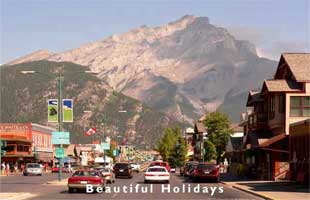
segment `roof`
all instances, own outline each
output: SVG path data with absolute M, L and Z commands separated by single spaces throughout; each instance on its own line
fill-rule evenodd
M 45 133 L 49 133 L 50 134 L 54 131 L 56 131 L 56 129 L 52 127 L 45 126 L 34 123 L 32 123 L 32 130 L 41 132 Z
M 246 136 L 246 140 L 245 144 L 251 144 L 251 148 L 256 148 L 258 147 L 265 142 L 270 138 L 272 137 L 272 132 L 267 130 L 265 131 L 253 131 L 249 132 Z
M 301 85 L 294 81 L 288 80 L 283 79 L 283 80 L 278 79 L 276 80 L 265 80 L 263 86 L 263 91 L 265 87 L 269 92 L 298 92 L 302 91 Z
M 202 133 L 206 132 L 206 129 L 203 123 L 201 122 L 197 122 L 195 125 L 195 131 L 199 132 L 197 133 Z
M 310 71 L 310 53 L 283 53 L 282 56 L 288 65 L 296 80 L 300 82 L 306 81 L 310 81 L 310 75 L 309 77 Z
M 226 152 L 230 152 L 242 150 L 243 138 L 241 137 L 230 137 L 230 138 L 226 147 Z
M 285 138 L 286 137 L 285 133 L 283 133 L 278 135 L 277 135 L 267 140 L 260 144 L 259 143 L 259 147 L 266 147 L 270 146 L 270 145 L 275 143 Z
M 233 132 L 243 132 L 244 131 L 243 127 L 239 126 L 239 124 L 237 123 L 233 123 L 231 124 L 230 125 L 230 126 L 233 130 Z
M 249 93 L 246 106 L 252 106 L 254 102 L 258 102 L 264 100 L 261 98 L 261 94 L 260 91 L 253 90 L 252 89 Z

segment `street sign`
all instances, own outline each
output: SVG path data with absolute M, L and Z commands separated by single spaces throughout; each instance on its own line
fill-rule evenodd
M 63 115 L 63 122 L 73 122 L 73 100 L 71 99 L 63 99 L 62 103 Z
M 53 123 L 58 122 L 58 100 L 56 99 L 48 99 L 48 122 L 52 122 Z
M 56 147 L 56 158 L 64 158 L 64 148 L 60 148 Z
M 68 132 L 52 132 L 52 143 L 53 145 L 58 144 L 70 144 L 70 133 Z
M 109 150 L 110 148 L 110 143 L 101 143 L 101 148 L 104 150 Z

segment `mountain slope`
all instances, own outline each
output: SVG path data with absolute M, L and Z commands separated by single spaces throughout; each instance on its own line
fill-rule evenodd
M 143 147 L 155 145 L 163 130 L 167 125 L 180 125 L 174 120 L 168 117 L 163 113 L 154 111 L 144 104 L 139 101 L 114 91 L 105 83 L 96 77 L 90 74 L 80 73 L 89 69 L 80 65 L 66 62 L 59 63 L 47 61 L 37 61 L 13 65 L 1 66 L 1 122 L 31 122 L 43 124 L 47 124 L 47 99 L 53 98 L 57 98 L 57 83 L 55 75 L 60 66 L 64 66 L 64 73 L 63 98 L 72 98 L 74 102 L 74 123 L 64 123 L 64 128 L 71 132 L 71 142 L 90 142 L 91 138 L 83 136 L 84 130 L 90 127 L 96 127 L 99 131 L 99 135 L 95 136 L 100 139 L 100 135 L 108 135 L 120 142 L 125 135 L 130 143 Z M 35 70 L 48 75 L 38 74 L 21 74 L 21 70 Z M 117 111 L 126 109 L 127 113 L 121 113 Z M 83 112 L 90 109 L 91 113 Z
M 256 88 L 262 79 L 269 78 L 275 69 L 277 62 L 258 57 L 256 53 L 256 47 L 248 41 L 236 40 L 226 29 L 212 25 L 207 17 L 197 17 L 187 15 L 176 21 L 159 27 L 151 27 L 143 26 L 118 35 L 114 35 L 100 41 L 84 45 L 79 48 L 51 55 L 43 58 L 54 61 L 68 61 L 87 66 L 92 70 L 100 73 L 99 77 L 104 80 L 116 90 L 130 96 L 141 100 L 155 109 L 165 112 L 180 119 L 184 115 L 187 120 L 195 119 L 204 112 L 214 110 L 220 107 L 232 107 L 227 99 L 238 96 L 252 88 Z M 226 110 L 234 121 L 239 110 Z

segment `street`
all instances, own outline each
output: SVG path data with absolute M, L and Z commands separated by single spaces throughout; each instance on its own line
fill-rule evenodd
M 110 193 L 97 193 L 87 194 L 82 192 L 72 193 L 68 193 L 67 189 L 66 182 L 57 183 L 57 174 L 45 174 L 42 176 L 29 176 L 25 177 L 20 175 L 6 177 L 4 176 L 0 177 L 1 183 L 1 194 L 3 200 L 3 193 L 18 193 L 16 199 L 22 199 L 23 196 L 27 199 L 102 199 L 124 199 L 128 200 L 143 199 L 217 199 L 260 199 L 260 198 L 238 190 L 229 187 L 221 183 L 192 183 L 181 177 L 176 174 L 171 174 L 170 185 L 171 190 L 170 193 L 166 190 L 162 193 L 162 184 L 152 184 L 153 189 L 152 193 L 149 189 L 148 193 L 140 193 L 142 192 L 135 193 L 135 187 L 138 183 L 140 188 L 146 186 L 151 187 L 151 184 L 144 184 L 143 179 L 143 173 L 135 173 L 132 179 L 119 178 L 112 184 L 107 184 L 107 187 L 116 188 L 125 186 L 130 187 L 131 184 L 133 188 L 133 193 L 123 193 L 125 192 L 115 193 L 112 188 Z M 192 190 L 199 184 L 201 188 L 203 187 L 207 187 L 208 191 L 196 193 Z M 223 193 L 219 193 L 218 189 L 215 191 L 213 196 L 211 196 L 211 187 L 215 188 L 223 187 Z M 186 191 L 182 194 L 182 189 L 183 183 L 188 190 L 188 187 L 192 188 L 190 192 Z M 180 193 L 173 193 L 173 187 L 180 187 Z M 68 174 L 64 174 L 65 178 L 71 176 Z M 167 188 L 167 184 L 163 185 Z M 24 193 L 29 195 L 25 196 Z M 14 199 L 12 197 L 8 199 Z

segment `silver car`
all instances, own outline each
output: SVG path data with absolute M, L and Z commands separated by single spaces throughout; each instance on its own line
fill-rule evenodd
M 42 166 L 41 168 L 40 164 L 36 163 L 27 163 L 23 173 L 24 176 L 33 175 L 37 175 L 42 176 Z

